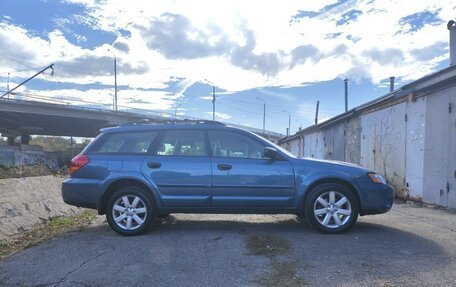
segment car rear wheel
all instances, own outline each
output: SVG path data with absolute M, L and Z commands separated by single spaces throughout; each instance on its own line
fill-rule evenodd
M 359 206 L 358 201 L 353 191 L 343 185 L 334 183 L 326 183 L 318 186 L 311 190 L 305 203 L 305 214 L 308 221 L 313 227 L 323 233 L 329 233 L 331 234 L 344 232 L 352 226 L 356 222 L 359 211 Z
M 144 233 L 149 227 L 155 216 L 155 212 L 153 203 L 151 199 L 143 189 L 135 186 L 124 187 L 114 192 L 107 202 L 107 208 L 106 217 L 109 224 L 113 230 L 122 235 L 138 235 Z

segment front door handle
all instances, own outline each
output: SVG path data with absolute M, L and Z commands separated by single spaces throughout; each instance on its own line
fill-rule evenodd
M 218 166 L 217 166 L 219 170 L 230 170 L 232 167 L 232 165 L 228 164 L 218 164 Z
M 161 163 L 153 162 L 148 162 L 147 165 L 149 168 L 154 169 L 159 168 L 161 167 Z

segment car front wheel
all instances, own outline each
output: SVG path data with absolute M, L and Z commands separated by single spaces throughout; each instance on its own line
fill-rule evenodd
M 130 187 L 125 187 L 121 188 L 115 192 L 113 194 L 109 199 L 107 205 L 107 210 L 106 214 L 107 220 L 112 229 L 118 233 L 124 235 L 138 235 L 144 233 L 150 225 L 154 216 L 153 204 L 151 199 L 144 190 L 138 187 L 132 186 Z
M 359 207 L 357 199 L 353 191 L 343 185 L 334 183 L 326 183 L 318 186 L 311 190 L 305 203 L 305 212 L 308 222 L 315 228 L 321 232 L 333 234 L 336 233 L 341 233 L 347 230 L 356 222 L 359 211 Z

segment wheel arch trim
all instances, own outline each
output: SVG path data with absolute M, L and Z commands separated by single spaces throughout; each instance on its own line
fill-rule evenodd
M 361 202 L 362 197 L 359 189 L 353 181 L 348 178 L 343 177 L 339 176 L 327 176 L 323 177 L 319 177 L 315 178 L 308 182 L 303 182 L 298 189 L 297 194 L 297 199 L 296 203 L 299 205 L 297 207 L 298 213 L 302 215 L 304 208 L 305 202 L 310 191 L 317 186 L 322 184 L 329 183 L 334 183 L 343 185 L 353 191 L 357 199 L 359 209 L 360 213 L 362 209 L 362 200 Z
M 160 198 L 156 189 L 156 188 L 147 181 L 136 177 L 128 176 L 126 177 L 120 177 L 112 178 L 104 184 L 105 187 L 101 196 L 99 197 L 97 207 L 98 213 L 101 215 L 106 213 L 106 204 L 108 200 L 110 194 L 120 187 L 129 186 L 138 186 L 148 191 L 152 198 L 157 208 L 159 207 L 160 203 Z

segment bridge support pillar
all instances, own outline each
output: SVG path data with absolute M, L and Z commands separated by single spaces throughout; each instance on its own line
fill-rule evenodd
M 29 144 L 31 137 L 30 135 L 26 134 L 22 134 L 21 137 L 21 144 L 24 144 L 29 145 Z
M 13 146 L 15 143 L 15 137 L 13 137 L 9 136 L 8 138 L 7 136 L 7 145 L 9 146 Z

